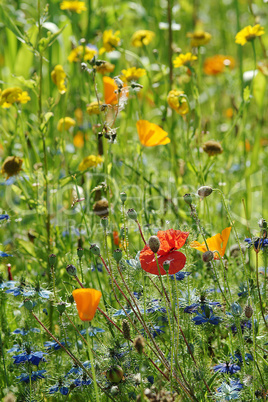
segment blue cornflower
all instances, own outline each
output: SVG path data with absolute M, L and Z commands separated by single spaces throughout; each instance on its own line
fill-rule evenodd
M 15 334 L 19 334 L 23 336 L 28 334 L 30 331 L 36 333 L 40 333 L 40 329 L 36 328 L 32 328 L 28 330 L 18 328 L 11 333 Z
M 252 238 L 247 238 L 244 240 L 248 245 L 248 247 L 251 247 L 253 245 L 255 250 L 258 250 L 263 249 L 268 246 L 268 239 L 266 238 L 256 238 L 250 239 Z
M 0 221 L 3 220 L 8 220 L 9 219 L 9 215 L 5 214 L 0 214 Z
M 42 375 L 47 371 L 45 370 L 38 370 L 40 371 L 35 371 L 31 373 L 31 382 L 33 382 L 37 380 L 37 379 L 46 378 Z M 20 382 L 30 383 L 30 378 L 29 374 L 24 373 L 17 377 L 17 379 L 20 379 Z
M 89 336 L 94 336 L 98 333 L 104 333 L 105 331 L 104 329 L 95 327 L 92 327 L 88 329 Z M 87 330 L 85 329 L 84 329 L 80 331 L 81 335 L 85 335 Z
M 31 364 L 38 366 L 40 362 L 41 361 L 46 362 L 44 355 L 47 354 L 40 351 L 36 352 L 29 351 L 31 352 L 29 353 L 27 353 L 26 351 L 16 356 L 12 356 L 12 357 L 14 360 L 14 364 L 19 364 L 27 362 L 33 363 Z
M 214 372 L 219 372 L 224 373 L 231 374 L 231 375 L 236 373 L 236 372 L 241 370 L 240 366 L 239 366 L 235 364 L 230 364 L 230 362 L 225 362 L 227 363 L 222 363 L 213 367 Z
M 45 347 L 47 351 L 52 349 L 57 350 L 61 349 L 61 347 L 57 342 L 53 341 L 48 341 L 44 343 L 44 347 Z M 60 341 L 61 345 L 65 346 L 65 342 L 64 341 Z M 67 341 L 68 346 L 71 344 Z
M 0 257 L 4 257 L 2 258 L 7 257 L 11 257 L 13 256 L 2 251 L 0 251 Z
M 175 280 L 175 279 L 179 281 L 182 281 L 183 279 L 191 274 L 191 272 L 186 272 L 180 271 L 174 275 L 169 275 L 170 279 Z
M 192 320 L 195 324 L 196 325 L 200 325 L 204 323 L 209 323 L 215 325 L 217 325 L 222 321 L 220 317 L 214 315 L 213 312 L 212 308 L 208 306 L 203 304 L 201 307 L 202 313 L 196 312 L 197 316 L 192 319 Z
M 222 384 L 217 390 L 219 394 L 216 395 L 217 399 L 221 398 L 221 400 L 229 401 L 233 399 L 237 399 L 241 396 L 239 396 L 239 392 L 243 387 L 239 380 L 240 379 L 230 380 L 230 384 L 223 382 Z

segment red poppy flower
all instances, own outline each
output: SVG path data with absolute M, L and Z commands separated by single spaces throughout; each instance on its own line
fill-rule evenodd
M 160 247 L 157 253 L 157 256 L 161 275 L 167 274 L 163 267 L 163 263 L 166 261 L 170 262 L 169 274 L 174 274 L 180 271 L 184 266 L 186 262 L 186 258 L 184 254 L 176 250 L 180 249 L 184 245 L 189 234 L 188 232 L 182 232 L 179 230 L 170 229 L 165 231 L 160 231 L 156 234 L 160 241 Z M 140 254 L 140 260 L 141 266 L 143 270 L 152 274 L 159 275 L 159 273 L 154 253 L 153 253 L 148 245 L 146 245 Z

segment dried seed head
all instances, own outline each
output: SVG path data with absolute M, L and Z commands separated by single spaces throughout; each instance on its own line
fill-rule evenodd
M 204 152 L 206 152 L 209 156 L 213 156 L 219 154 L 221 154 L 223 151 L 223 149 L 220 143 L 216 141 L 208 141 L 203 144 L 203 148 Z
M 14 156 L 10 156 L 6 158 L 2 166 L 1 173 L 2 174 L 6 174 L 8 180 L 8 178 L 18 174 L 22 169 L 21 168 L 23 161 L 21 158 Z
M 212 261 L 214 257 L 214 255 L 212 251 L 205 251 L 207 252 L 203 253 L 202 257 L 203 261 L 207 263 L 208 262 Z
M 208 196 L 212 193 L 213 189 L 211 187 L 207 186 L 203 186 L 199 188 L 197 192 L 200 197 L 204 198 Z
M 144 351 L 145 344 L 144 339 L 140 334 L 139 336 L 135 338 L 134 343 L 133 342 L 134 347 L 139 354 L 142 354 Z
M 253 314 L 253 309 L 250 305 L 246 305 L 248 306 L 245 306 L 244 312 L 246 317 L 249 318 L 251 318 Z
M 93 205 L 93 211 L 97 216 L 104 217 L 109 215 L 109 205 L 107 199 L 103 199 L 98 201 Z
M 160 247 L 160 241 L 158 237 L 156 236 L 151 236 L 149 239 L 148 243 L 150 248 L 152 252 L 157 253 Z
M 128 322 L 125 318 L 122 322 L 122 325 L 123 335 L 125 339 L 130 340 L 130 327 Z

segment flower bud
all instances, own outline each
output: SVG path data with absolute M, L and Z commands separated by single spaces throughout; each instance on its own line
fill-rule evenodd
M 66 304 L 63 302 L 61 302 L 57 304 L 57 309 L 61 316 L 63 314 L 66 308 Z
M 163 268 L 166 272 L 167 274 L 169 271 L 170 265 L 170 261 L 164 261 L 163 266 Z
M 114 250 L 113 255 L 114 259 L 118 262 L 122 259 L 122 250 L 118 248 L 119 249 Z
M 251 318 L 253 314 L 253 309 L 250 305 L 246 305 L 248 306 L 245 306 L 245 310 L 244 311 L 245 315 L 247 318 Z
M 80 247 L 78 248 L 77 249 L 77 255 L 79 259 L 83 259 L 82 258 L 84 254 L 84 249 Z
M 122 325 L 123 335 L 125 339 L 130 340 L 130 327 L 128 322 L 125 318 L 122 322 Z
M 101 217 L 101 224 L 104 230 L 105 229 L 108 227 L 109 222 L 107 217 L 103 217 L 102 219 Z
M 132 208 L 128 210 L 127 213 L 128 217 L 131 219 L 135 221 L 137 221 L 137 215 L 136 211 Z
M 232 314 L 236 316 L 240 316 L 242 313 L 242 308 L 239 303 L 235 302 L 231 305 L 231 310 Z
M 90 246 L 90 250 L 94 255 L 98 255 L 99 257 L 100 253 L 100 249 L 98 245 L 97 244 L 93 244 Z
M 211 187 L 207 186 L 203 186 L 199 188 L 197 192 L 200 197 L 204 198 L 208 196 L 212 193 L 213 189 Z
M 203 253 L 202 257 L 203 261 L 207 263 L 213 260 L 214 259 L 214 255 L 212 251 L 207 251 Z
M 152 252 L 157 253 L 160 247 L 160 241 L 158 237 L 156 236 L 151 236 L 149 239 L 148 243 L 150 248 Z
M 121 192 L 120 194 L 120 198 L 123 205 L 126 201 L 127 199 L 127 194 L 125 192 Z
M 68 302 L 72 304 L 74 303 L 74 298 L 72 294 L 71 294 L 67 296 Z
M 66 269 L 67 273 L 71 276 L 76 276 L 77 272 L 76 267 L 73 265 L 71 264 L 67 266 Z
M 33 309 L 33 302 L 29 299 L 25 299 L 23 303 L 23 305 L 28 311 L 32 311 Z
M 50 254 L 49 257 L 49 262 L 50 266 L 54 266 L 56 262 L 56 255 L 54 254 Z
M 133 342 L 134 347 L 139 354 L 142 354 L 144 351 L 145 344 L 143 336 L 139 335 L 139 336 L 135 338 L 134 343 Z
M 192 204 L 192 200 L 193 202 L 191 194 L 188 193 L 183 196 L 185 203 L 189 205 L 190 207 Z
M 107 370 L 106 374 L 107 380 L 113 383 L 118 383 L 122 380 L 124 373 L 122 368 L 118 365 L 117 365 Z

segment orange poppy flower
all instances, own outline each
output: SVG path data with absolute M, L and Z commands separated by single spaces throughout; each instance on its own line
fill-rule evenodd
M 120 242 L 118 231 L 113 231 L 113 239 L 114 245 L 119 246 Z
M 182 232 L 179 230 L 170 229 L 165 231 L 160 231 L 156 234 L 160 241 L 160 247 L 157 253 L 157 257 L 159 265 L 161 275 L 166 275 L 166 272 L 163 267 L 163 263 L 167 261 L 170 263 L 169 270 L 169 274 L 174 274 L 180 271 L 184 266 L 186 262 L 186 258 L 184 254 L 176 250 L 180 249 L 184 245 L 189 234 L 188 232 Z M 142 269 L 145 271 L 155 275 L 159 275 L 159 271 L 156 263 L 155 254 L 151 250 L 147 243 L 140 253 L 140 261 Z
M 90 288 L 83 288 L 81 289 L 77 289 L 72 292 L 72 294 L 76 303 L 78 313 L 79 317 L 82 321 L 90 321 L 93 319 L 100 301 L 101 295 L 102 295 L 100 291 Z
M 105 103 L 107 104 L 116 105 L 118 102 L 118 95 L 114 92 L 118 90 L 118 88 L 114 80 L 115 79 L 109 78 L 111 77 L 104 76 L 103 79 L 104 91 L 104 95 Z M 128 86 L 125 84 L 122 86 L 125 88 Z M 123 94 L 120 94 L 120 98 L 122 95 Z M 128 97 L 128 92 L 127 95 Z
M 229 228 L 226 228 L 221 232 L 206 240 L 209 250 L 213 252 L 214 251 L 218 251 L 222 257 L 224 256 L 227 244 L 231 230 L 231 227 L 227 227 Z M 204 253 L 204 252 L 209 251 L 208 250 L 204 242 L 201 245 L 199 242 L 195 241 L 191 242 L 190 246 Z M 218 254 L 214 253 L 214 259 L 218 260 L 219 258 Z
M 136 124 L 139 137 L 141 144 L 148 147 L 151 147 L 159 145 L 164 145 L 170 143 L 170 139 L 168 137 L 168 133 L 165 131 L 159 126 L 146 120 L 139 120 Z
M 216 55 L 205 59 L 204 66 L 204 70 L 205 74 L 210 75 L 217 75 L 225 71 L 226 67 L 229 67 L 229 69 L 233 69 L 235 66 L 235 61 L 233 57 L 229 56 L 220 55 Z

